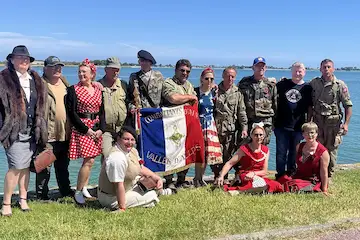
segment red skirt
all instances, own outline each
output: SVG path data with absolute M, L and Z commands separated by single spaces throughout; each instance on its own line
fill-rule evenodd
M 253 180 L 245 180 L 245 175 L 246 177 L 247 172 L 240 174 L 240 182 L 241 180 L 240 186 L 232 186 L 224 185 L 224 191 L 231 191 L 236 190 L 241 192 L 242 191 L 247 191 L 251 189 L 255 189 L 256 188 L 256 184 L 254 184 Z M 266 178 L 262 177 L 266 185 L 267 190 L 266 191 L 266 192 L 273 193 L 280 192 L 284 192 L 283 187 L 279 182 Z
M 89 136 L 86 135 L 79 132 L 75 129 L 73 128 L 72 130 L 69 149 L 69 157 L 72 161 L 73 160 L 80 158 L 93 158 L 101 154 L 102 152 L 102 136 L 98 139 L 94 139 Z M 89 128 L 93 128 L 95 124 L 99 122 L 99 118 L 97 116 L 97 118 L 93 120 L 84 118 L 85 119 L 81 119 L 84 124 Z

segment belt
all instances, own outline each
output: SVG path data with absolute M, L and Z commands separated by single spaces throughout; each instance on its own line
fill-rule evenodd
M 87 118 L 93 120 L 100 114 L 96 113 L 77 113 L 80 118 Z

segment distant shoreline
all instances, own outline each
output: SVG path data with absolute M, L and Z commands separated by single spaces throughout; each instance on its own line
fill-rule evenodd
M 291 69 L 287 68 L 267 68 L 267 71 L 291 71 Z M 341 69 L 337 69 L 334 71 L 341 72 L 360 72 L 360 69 L 348 70 Z M 173 66 L 155 66 L 152 68 L 165 69 L 172 69 L 175 67 Z M 140 68 L 140 66 L 126 65 L 122 65 L 121 68 Z M 65 64 L 65 67 L 78 67 L 78 65 L 74 64 Z M 239 67 L 236 69 L 241 70 L 252 70 L 252 68 L 245 67 L 243 68 L 239 68 Z M 33 64 L 30 66 L 35 67 L 43 67 L 43 65 L 41 64 Z M 192 69 L 204 69 L 207 67 L 194 66 L 196 67 L 192 67 Z M 307 69 L 307 71 L 320 71 L 319 69 L 313 68 L 309 68 L 311 69 Z M 213 69 L 223 69 L 226 67 L 213 67 Z M 104 68 L 106 66 L 102 65 L 95 65 L 100 68 Z M 0 63 L 0 67 L 4 67 L 5 65 L 4 63 Z

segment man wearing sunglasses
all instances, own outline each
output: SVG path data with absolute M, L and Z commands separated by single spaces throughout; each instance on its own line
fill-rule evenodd
M 176 63 L 175 70 L 175 75 L 171 78 L 167 78 L 164 83 L 162 91 L 163 100 L 164 106 L 167 107 L 179 105 L 188 103 L 193 105 L 197 100 L 196 93 L 192 85 L 188 80 L 188 79 L 192 66 L 189 60 L 185 59 L 181 59 Z M 166 184 L 166 188 L 172 188 L 179 187 L 177 188 L 185 187 L 183 188 L 190 187 L 189 183 L 185 181 L 185 179 L 188 169 L 177 173 L 178 178 L 177 179 L 176 185 L 174 185 L 173 180 L 173 174 L 165 176 Z
M 236 69 L 233 67 L 228 67 L 223 70 L 222 76 L 223 80 L 218 87 L 218 95 L 215 106 L 215 120 L 219 139 L 222 149 L 223 163 L 212 166 L 212 171 L 213 169 L 215 179 L 218 177 L 221 170 L 226 163 L 226 162 L 230 160 L 234 152 L 238 149 L 240 141 L 248 136 L 248 130 L 246 110 L 242 93 L 238 91 L 238 87 L 234 83 L 237 73 Z M 223 178 L 227 179 L 227 175 Z
M 254 59 L 252 68 L 255 73 L 251 76 L 245 77 L 239 82 L 238 86 L 244 97 L 244 101 L 246 108 L 246 112 L 248 119 L 248 124 L 250 127 L 254 123 L 259 122 L 263 122 L 266 136 L 265 137 L 263 143 L 265 145 L 269 144 L 274 119 L 277 107 L 277 98 L 276 79 L 274 82 L 274 78 L 269 78 L 265 77 L 266 67 L 266 62 L 264 57 L 258 57 Z

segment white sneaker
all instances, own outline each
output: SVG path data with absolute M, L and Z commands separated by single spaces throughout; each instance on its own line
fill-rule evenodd
M 82 191 L 76 191 L 74 195 L 74 198 L 76 203 L 81 205 L 85 204 L 85 201 Z
M 82 195 L 86 198 L 93 198 L 93 196 L 91 196 L 91 195 L 88 191 L 86 187 L 83 187 L 82 191 Z

